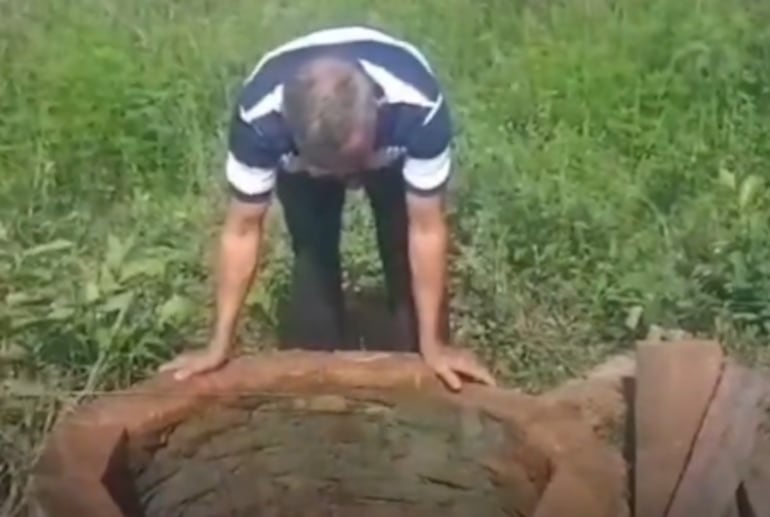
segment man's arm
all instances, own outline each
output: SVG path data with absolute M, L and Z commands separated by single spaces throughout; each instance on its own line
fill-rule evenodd
M 267 201 L 256 203 L 245 203 L 233 198 L 230 204 L 221 233 L 216 271 L 216 321 L 210 346 L 211 352 L 218 356 L 227 356 L 231 351 L 235 328 L 245 298 L 254 280 L 256 268 L 260 260 L 264 233 L 264 223 L 269 204 Z
M 266 216 L 275 182 L 275 169 L 280 152 L 269 132 L 256 129 L 252 122 L 241 118 L 240 107 L 236 107 L 231 120 L 225 173 L 231 197 L 218 245 L 215 269 L 216 297 L 216 320 L 209 344 L 205 349 L 182 354 L 160 367 L 162 371 L 175 371 L 175 378 L 181 379 L 216 369 L 226 362 L 231 352 L 236 324 L 246 295 L 253 282 L 257 265 L 260 259 Z
M 435 107 L 418 114 L 420 118 L 415 121 L 408 138 L 407 153 L 403 171 L 406 187 L 406 200 L 409 225 L 408 230 L 410 267 L 412 272 L 413 294 L 417 313 L 420 351 L 427 358 L 436 356 L 443 347 L 439 326 L 446 279 L 448 238 L 448 229 L 444 211 L 446 190 L 452 171 L 452 124 L 448 107 L 437 87 L 433 85 L 436 89 Z
M 253 282 L 256 268 L 259 261 L 264 231 L 264 223 L 275 183 L 276 166 L 280 152 L 268 128 L 256 129 L 252 122 L 244 119 L 240 110 L 236 108 L 231 121 L 226 169 L 226 178 L 232 195 L 221 234 L 216 271 L 216 286 L 217 316 L 210 348 L 211 353 L 219 356 L 229 354 L 237 320 L 246 295 Z
M 444 195 L 440 194 L 427 197 L 409 193 L 407 197 L 407 205 L 409 224 L 408 236 L 409 242 L 409 256 L 412 275 L 413 291 L 417 313 L 420 351 L 423 356 L 431 356 L 440 352 L 443 344 L 439 334 L 439 321 L 446 280 L 448 237 L 448 230 L 444 210 Z
M 448 227 L 444 211 L 444 193 L 427 196 L 411 193 L 407 197 L 409 224 L 408 236 L 410 265 L 412 272 L 412 287 L 417 313 L 420 352 L 425 362 L 446 384 L 451 390 L 458 390 L 462 388 L 461 374 L 490 385 L 494 385 L 495 381 L 491 374 L 470 351 L 449 347 L 440 334 L 439 325 L 447 275 Z
M 250 204 L 234 198 L 230 203 L 219 241 L 218 252 L 215 268 L 216 290 L 216 318 L 213 335 L 206 349 L 183 353 L 160 367 L 161 372 L 173 371 L 176 379 L 181 380 L 219 368 L 228 360 L 232 350 L 235 329 L 239 314 L 247 293 L 253 282 L 263 242 L 265 216 L 269 205 L 268 200 Z
M 452 140 L 451 119 L 445 102 L 439 96 L 435 106 L 415 128 L 410 138 L 404 172 L 407 188 L 409 257 L 412 274 L 412 286 L 417 314 L 420 352 L 425 362 L 444 382 L 451 390 L 459 390 L 462 386 L 460 373 L 487 384 L 495 385 L 494 378 L 470 351 L 448 346 L 440 332 L 439 326 L 447 276 L 448 228 L 445 213 L 445 191 L 451 175 L 452 163 Z

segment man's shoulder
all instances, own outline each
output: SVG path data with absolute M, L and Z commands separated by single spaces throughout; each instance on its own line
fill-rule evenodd
M 406 79 L 420 89 L 432 89 L 435 80 L 431 64 L 423 52 L 410 41 L 393 35 L 380 29 L 363 25 L 337 26 L 316 30 L 291 39 L 266 51 L 244 80 L 240 101 L 247 110 L 264 99 L 269 94 L 279 92 L 281 84 L 296 67 L 309 58 L 328 51 L 367 64 L 370 76 L 381 70 Z
M 408 40 L 375 27 L 364 25 L 347 25 L 345 26 L 334 26 L 316 30 L 293 38 L 268 50 L 263 55 L 250 74 L 249 78 L 255 77 L 261 73 L 267 71 L 268 65 L 277 65 L 290 60 L 291 56 L 298 54 L 311 54 L 316 50 L 327 48 L 341 50 L 351 56 L 356 56 L 359 52 L 369 52 L 386 49 L 415 60 L 430 70 L 430 65 L 424 54 L 415 44 Z

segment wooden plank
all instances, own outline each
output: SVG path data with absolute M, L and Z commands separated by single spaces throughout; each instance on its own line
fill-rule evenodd
M 693 449 L 691 458 L 672 501 L 668 517 L 723 517 L 736 502 L 736 494 L 742 479 L 748 473 L 756 436 L 763 416 L 766 390 L 763 379 L 751 370 L 736 364 L 728 364 L 724 371 L 721 381 Z
M 683 471 L 693 443 L 719 379 L 723 361 L 723 351 L 717 343 L 709 341 L 686 340 L 677 342 L 641 343 L 637 349 L 637 370 L 634 415 L 635 448 L 634 497 L 635 515 L 642 517 L 663 517 Z

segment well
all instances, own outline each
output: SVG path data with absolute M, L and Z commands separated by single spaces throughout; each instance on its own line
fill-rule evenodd
M 725 356 L 718 342 L 684 340 L 640 343 L 635 355 L 610 361 L 589 374 L 538 397 L 507 389 L 468 385 L 458 394 L 449 392 L 414 354 L 279 352 L 239 358 L 215 373 L 176 383 L 167 373 L 82 406 L 59 420 L 32 475 L 29 511 L 33 517 L 314 516 L 603 517 L 770 517 L 770 393 L 767 374 L 748 368 Z
M 618 424 L 625 416 L 598 410 L 596 396 L 530 396 L 511 390 L 469 385 L 459 394 L 450 393 L 411 354 L 339 353 L 285 351 L 238 358 L 221 371 L 177 383 L 167 373 L 82 406 L 61 420 L 49 440 L 33 476 L 30 513 L 35 516 L 121 517 L 224 516 L 419 516 L 618 517 L 628 514 L 627 481 Z M 613 383 L 605 391 L 610 400 L 622 396 Z

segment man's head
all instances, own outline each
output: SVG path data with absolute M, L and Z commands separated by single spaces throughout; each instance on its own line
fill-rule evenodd
M 295 75 L 284 84 L 283 101 L 283 113 L 294 136 L 300 156 L 308 163 L 311 174 L 331 174 L 337 176 L 344 176 L 362 169 L 373 150 L 377 108 L 377 101 L 374 86 L 362 70 L 352 63 L 332 57 L 314 59 L 300 67 Z

